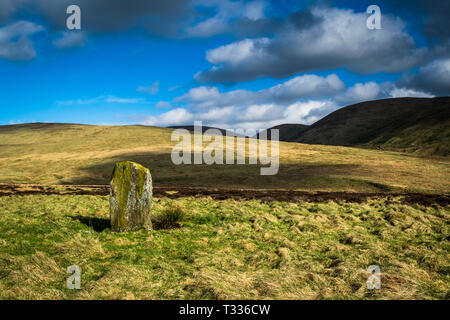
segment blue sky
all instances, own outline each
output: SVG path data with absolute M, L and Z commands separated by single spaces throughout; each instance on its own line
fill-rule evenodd
M 447 28 L 449 11 L 442 3 L 443 8 L 429 7 L 426 1 L 411 1 L 408 6 L 399 6 L 397 1 L 376 3 L 381 9 L 382 30 L 368 30 L 365 23 L 369 15 L 365 11 L 372 1 L 225 1 L 179 0 L 153 1 L 129 0 L 127 7 L 120 1 L 101 1 L 94 5 L 86 0 L 71 1 L 37 0 L 5 0 L 0 6 L 0 124 L 35 122 L 62 122 L 96 124 L 142 124 L 162 126 L 192 124 L 194 120 L 202 120 L 205 124 L 231 128 L 258 129 L 282 123 L 312 123 L 329 113 L 343 106 L 367 100 L 406 96 L 429 97 L 450 94 L 450 42 Z M 81 30 L 67 30 L 65 8 L 70 4 L 78 4 L 81 10 Z

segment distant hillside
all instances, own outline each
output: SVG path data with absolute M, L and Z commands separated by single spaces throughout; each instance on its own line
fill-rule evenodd
M 279 129 L 279 137 L 280 141 L 292 142 L 297 140 L 300 135 L 306 131 L 309 127 L 308 125 L 298 124 L 282 124 L 266 129 L 268 130 L 267 139 L 271 139 L 271 129 Z M 255 135 L 258 139 L 259 135 L 259 134 Z
M 202 129 L 202 133 L 203 133 L 209 129 L 215 129 L 219 130 L 222 134 L 224 137 L 228 131 L 231 135 L 233 135 L 237 137 L 244 137 L 244 135 L 238 134 L 228 130 L 214 127 L 204 126 L 203 124 Z M 182 126 L 170 126 L 166 128 L 179 129 L 185 129 L 189 131 L 194 131 L 194 126 L 192 125 L 186 125 Z
M 332 113 L 310 126 L 299 124 L 281 124 L 268 129 L 279 129 L 280 141 L 327 145 L 346 146 L 356 146 L 413 153 L 424 155 L 431 155 L 450 156 L 450 97 L 441 97 L 439 98 L 396 98 L 364 102 L 345 107 Z M 171 128 L 182 128 L 193 131 L 195 126 L 172 126 Z M 203 126 L 203 132 L 213 127 Z M 224 136 L 226 129 L 214 128 L 220 130 Z M 270 130 L 267 138 L 271 139 Z M 255 137 L 259 137 L 259 133 Z
M 427 155 L 439 155 L 446 156 L 450 155 L 450 97 L 442 97 L 440 98 L 400 98 L 363 102 L 340 109 L 330 114 L 312 125 L 294 140 L 301 143 L 314 144 L 352 146 L 365 146 L 373 148 L 411 152 L 415 152 Z
M 316 191 L 377 192 L 410 192 L 447 193 L 450 189 L 450 168 L 448 159 L 423 158 L 371 149 L 352 148 L 294 143 L 279 143 L 279 172 L 274 176 L 264 176 L 260 174 L 260 167 L 269 165 L 259 164 L 249 164 L 249 159 L 257 158 L 256 150 L 249 148 L 249 139 L 237 138 L 236 145 L 246 145 L 246 165 L 237 165 L 175 164 L 172 159 L 174 148 L 179 143 L 170 139 L 174 129 L 145 126 L 105 126 L 50 123 L 33 123 L 29 124 L 0 126 L 0 183 L 28 183 L 76 185 L 108 184 L 116 162 L 128 160 L 137 162 L 150 169 L 155 187 L 196 187 L 234 189 L 274 189 Z M 209 142 L 204 141 L 203 147 L 209 146 Z

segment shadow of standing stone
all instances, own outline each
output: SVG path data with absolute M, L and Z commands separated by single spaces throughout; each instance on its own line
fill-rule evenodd
M 102 232 L 102 231 L 110 228 L 110 221 L 107 219 L 103 218 L 99 218 L 82 216 L 75 216 L 77 217 L 72 217 L 72 219 L 77 220 L 83 224 L 91 228 L 95 231 L 98 232 Z
M 143 228 L 149 230 L 153 229 L 150 215 L 152 204 L 152 178 L 149 170 L 139 164 L 129 161 L 117 162 L 112 175 L 110 186 L 110 213 L 111 227 L 112 231 L 129 231 Z

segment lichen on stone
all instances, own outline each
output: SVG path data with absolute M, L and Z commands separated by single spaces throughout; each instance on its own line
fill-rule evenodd
M 152 228 L 151 221 L 152 193 L 152 182 L 150 170 L 138 164 L 130 161 L 116 162 L 112 175 L 110 186 L 110 207 L 111 229 L 114 231 L 125 231 L 136 230 L 142 228 L 149 230 Z

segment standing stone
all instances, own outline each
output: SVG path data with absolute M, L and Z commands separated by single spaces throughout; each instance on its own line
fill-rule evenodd
M 150 230 L 152 229 L 151 218 L 150 213 L 152 205 L 152 182 L 150 170 L 136 163 L 128 161 L 124 161 L 116 163 L 112 176 L 110 184 L 110 215 L 112 231 L 128 231 L 143 228 Z

